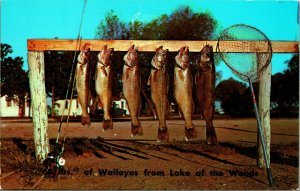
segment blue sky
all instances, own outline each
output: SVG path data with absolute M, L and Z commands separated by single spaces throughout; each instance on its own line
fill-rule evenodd
M 299 30 L 297 18 L 298 12 L 298 1 L 266 1 L 258 0 L 254 1 L 222 0 L 143 0 L 111 0 L 107 1 L 97 0 L 87 0 L 86 8 L 81 33 L 83 39 L 94 39 L 96 28 L 107 12 L 113 9 L 122 21 L 129 22 L 135 20 L 146 22 L 163 14 L 169 14 L 178 7 L 185 5 L 189 5 L 195 12 L 200 11 L 210 12 L 213 17 L 218 21 L 219 25 L 218 32 L 234 24 L 241 23 L 247 24 L 255 27 L 261 30 L 272 40 L 285 40 L 294 41 L 299 40 Z M 27 59 L 27 39 L 38 38 L 45 38 L 76 39 L 79 27 L 80 17 L 82 12 L 84 0 L 1 0 L 1 42 L 10 44 L 13 48 L 14 53 L 11 56 L 22 56 L 24 59 L 24 69 L 28 70 Z M 289 60 L 292 54 L 274 54 L 272 61 L 272 73 L 282 72 L 286 67 L 284 61 Z M 216 69 L 222 71 L 224 80 L 233 75 L 228 68 L 224 64 L 220 64 Z

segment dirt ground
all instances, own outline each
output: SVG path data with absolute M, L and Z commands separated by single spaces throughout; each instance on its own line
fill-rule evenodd
M 157 130 L 157 121 L 144 117 L 141 122 L 144 132 L 142 137 L 130 138 L 130 122 L 127 118 L 123 119 L 116 119 L 114 123 L 114 130 L 102 132 L 101 122 L 94 122 L 90 128 L 81 128 L 79 122 L 70 122 L 68 127 L 63 123 L 61 136 L 67 135 L 64 156 L 66 160 L 65 171 L 55 181 L 45 176 L 41 182 L 37 185 L 36 189 L 153 189 L 240 189 L 244 190 L 253 189 L 282 189 L 286 190 L 299 189 L 299 162 L 299 138 L 298 119 L 271 119 L 271 167 L 275 184 L 269 187 L 266 170 L 256 167 L 256 119 L 218 119 L 214 121 L 218 138 L 218 144 L 213 146 L 205 144 L 205 122 L 199 118 L 194 120 L 198 134 L 198 139 L 192 142 L 184 142 L 184 121 L 179 118 L 172 118 L 167 121 L 170 135 L 170 142 L 166 144 L 160 144 L 156 142 Z M 30 189 L 38 180 L 42 176 L 41 165 L 34 160 L 34 151 L 32 123 L 29 119 L 23 120 L 7 120 L 1 119 L 1 189 Z M 48 133 L 50 139 L 51 149 L 53 149 L 59 123 L 54 120 L 50 119 Z M 8 177 L 3 178 L 8 172 L 17 171 Z

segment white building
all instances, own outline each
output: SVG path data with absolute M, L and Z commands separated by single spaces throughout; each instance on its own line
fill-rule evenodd
M 124 100 L 123 98 L 119 100 L 114 100 L 113 102 L 113 106 L 117 108 L 120 108 L 126 111 L 126 115 L 129 115 L 130 114 L 129 111 L 125 98 Z
M 72 103 L 70 100 L 67 100 L 67 102 L 64 100 L 59 100 L 55 101 L 54 112 L 54 116 L 61 116 L 63 113 L 64 111 L 64 116 L 67 116 L 69 111 L 69 107 L 71 107 L 70 110 L 70 116 L 75 116 L 73 117 L 80 116 L 82 113 L 82 109 L 80 104 L 78 101 L 78 99 L 72 99 Z M 118 100 L 114 100 L 113 103 L 112 107 L 120 108 L 125 110 L 126 111 L 126 115 L 129 115 L 129 112 L 127 104 L 125 99 L 122 99 Z
M 61 116 L 64 112 L 64 116 L 67 116 L 69 111 L 69 107 L 71 106 L 70 115 L 75 117 L 77 116 L 81 116 L 82 112 L 82 110 L 81 106 L 78 101 L 78 99 L 72 99 L 72 103 L 69 99 L 66 103 L 65 100 L 59 100 L 55 101 L 54 108 L 54 116 Z M 21 115 L 21 108 L 19 108 L 19 106 L 18 102 L 10 101 L 6 101 L 7 96 L 3 96 L 1 97 L 0 108 L 0 117 L 20 117 Z M 127 104 L 125 99 L 121 99 L 119 100 L 114 100 L 113 103 L 113 107 L 124 109 L 126 111 L 126 115 L 130 115 Z M 27 102 L 27 96 L 25 99 L 26 106 L 25 104 L 25 110 L 24 117 L 31 117 L 32 115 L 32 110 L 31 110 L 29 102 Z
M 19 103 L 17 102 L 12 101 L 14 100 L 8 101 L 6 100 L 7 96 L 5 95 L 6 96 L 1 96 L 0 108 L 0 117 L 21 117 L 22 112 L 22 108 L 19 107 Z M 24 117 L 28 117 L 32 115 L 32 113 L 30 109 L 29 103 L 27 101 L 27 97 L 25 97 L 25 110 Z
M 81 115 L 82 113 L 81 105 L 79 103 L 77 99 L 72 99 L 72 101 L 70 100 L 59 100 L 55 101 L 54 108 L 54 116 L 60 116 L 62 115 L 67 116 L 70 108 L 70 116 L 72 116 L 76 117 L 77 115 Z

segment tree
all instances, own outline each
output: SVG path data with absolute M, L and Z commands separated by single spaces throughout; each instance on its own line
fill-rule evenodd
M 271 96 L 272 108 L 276 110 L 280 113 L 283 114 L 290 114 L 299 109 L 299 54 L 295 54 L 290 60 L 285 63 L 288 65 L 287 71 L 286 69 L 283 73 L 278 73 L 272 76 L 272 80 L 271 85 L 272 83 L 271 92 L 272 92 Z
M 137 40 L 142 39 L 142 38 L 144 27 L 143 23 L 142 23 L 138 21 L 133 21 L 135 22 L 130 22 L 129 25 L 129 29 L 130 33 L 128 37 L 128 39 L 133 40 Z
M 291 59 L 287 62 L 286 62 L 288 65 L 288 69 L 284 71 L 284 73 L 289 81 L 289 83 L 287 84 L 289 88 L 288 91 L 288 96 L 290 100 L 290 111 L 297 109 L 299 109 L 299 54 L 294 54 Z
M 113 39 L 117 40 L 118 39 L 127 39 L 128 37 L 128 30 L 125 25 L 125 23 L 121 22 L 118 17 L 114 12 L 113 10 L 112 10 L 107 13 L 105 20 L 100 22 L 99 26 L 97 27 L 96 38 L 104 39 L 108 40 Z
M 52 97 L 52 109 L 51 113 L 53 117 L 54 113 L 54 106 L 55 100 L 60 99 L 65 99 L 71 73 L 72 65 L 75 52 L 71 52 L 67 51 L 64 52 L 60 51 L 46 51 L 45 54 L 45 77 L 46 93 L 48 97 Z M 72 81 L 73 79 L 74 81 L 75 65 L 72 72 L 73 72 L 73 76 Z M 73 84 L 71 80 L 70 88 L 69 86 L 69 91 L 70 92 Z M 69 93 L 68 98 L 70 98 L 71 94 L 72 93 Z
M 7 44 L 2 44 L 1 42 L 1 62 L 3 63 L 8 54 L 11 54 L 13 51 L 11 46 Z
M 195 13 L 187 6 L 174 10 L 170 15 L 164 14 L 156 18 L 149 22 L 144 23 L 137 21 L 126 23 L 122 22 L 113 11 L 108 12 L 104 21 L 101 21 L 98 27 L 97 26 L 96 38 L 100 39 L 147 40 L 207 40 L 212 38 L 212 35 L 217 25 L 217 21 L 208 13 Z M 150 92 L 147 83 L 149 75 L 151 71 L 151 67 L 150 65 L 154 52 L 143 52 L 139 54 L 139 61 L 141 69 L 142 96 L 145 97 L 142 101 L 149 100 Z M 114 52 L 112 69 L 115 73 L 113 81 L 114 85 L 113 94 L 115 96 L 119 96 L 122 90 L 121 81 L 123 62 L 123 57 L 126 52 Z M 170 102 L 175 102 L 173 94 L 173 78 L 176 52 L 169 52 L 168 63 L 167 69 L 169 73 L 170 80 L 169 87 L 169 93 L 168 97 Z M 190 53 L 190 60 L 194 61 L 199 57 L 199 53 Z M 216 73 L 219 78 L 221 73 Z M 196 65 L 192 65 L 192 67 L 196 69 Z M 194 75 L 196 70 L 193 69 Z
M 217 23 L 210 14 L 206 12 L 204 13 L 195 13 L 188 7 L 183 7 L 176 10 L 171 14 L 169 18 L 165 18 L 168 22 L 167 21 L 166 34 L 166 39 L 169 40 L 206 40 L 211 39 Z
M 249 87 L 248 89 L 246 85 L 247 84 L 240 82 L 236 81 L 232 78 L 230 78 L 230 79 L 222 81 L 217 85 L 215 92 L 216 99 L 220 101 L 221 102 L 221 106 L 225 113 L 230 115 L 247 116 L 253 114 L 253 109 L 252 100 Z M 254 89 L 257 90 L 257 84 L 254 84 Z
M 23 116 L 25 111 L 25 96 L 29 95 L 29 85 L 28 72 L 22 69 L 23 65 L 24 62 L 22 57 L 18 57 L 12 58 L 11 56 L 7 56 L 13 52 L 13 51 L 11 46 L 7 44 L 2 44 L 1 42 L 1 96 L 6 95 L 7 95 L 7 101 L 11 101 L 11 100 L 18 103 L 20 108 L 21 108 L 21 116 Z

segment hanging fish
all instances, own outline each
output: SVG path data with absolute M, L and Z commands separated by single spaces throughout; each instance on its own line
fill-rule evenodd
M 174 74 L 174 93 L 176 101 L 179 107 L 179 109 L 183 115 L 185 122 L 185 138 L 187 141 L 196 138 L 197 134 L 192 121 L 192 115 L 194 111 L 194 104 L 192 94 L 193 83 L 190 65 L 189 60 L 189 50 L 187 46 L 181 48 L 178 54 L 175 58 L 176 64 L 175 63 Z
M 160 47 L 156 49 L 156 53 L 152 59 L 151 64 L 152 67 L 149 79 L 151 92 L 151 97 L 154 104 L 157 115 L 159 121 L 158 132 L 158 142 L 165 142 L 169 140 L 169 135 L 166 123 L 166 120 L 168 112 L 168 81 L 169 79 L 167 69 L 167 55 L 168 49 L 164 50 L 162 46 L 160 46 Z
M 141 98 L 140 97 L 141 82 L 140 75 L 140 69 L 138 61 L 138 56 L 137 51 L 134 47 L 134 45 L 132 45 L 129 49 L 127 53 L 124 57 L 124 63 L 122 79 L 123 89 L 123 93 L 124 97 L 126 100 L 131 117 L 132 122 L 131 125 L 131 136 L 133 137 L 137 135 L 143 135 L 143 131 L 140 123 L 138 117 L 140 109 Z
M 215 68 L 213 56 L 213 50 L 212 46 L 207 45 L 206 44 L 200 52 L 200 58 L 197 60 L 197 64 L 199 68 L 199 70 L 196 75 L 195 80 L 196 86 L 197 92 L 196 90 L 197 100 L 199 104 L 201 113 L 206 122 L 206 142 L 209 144 L 214 144 L 217 142 L 217 138 L 215 130 L 213 124 L 213 117 L 215 109 L 214 106 L 214 100 L 215 78 Z
M 104 112 L 103 123 L 103 129 L 105 130 L 109 129 L 113 129 L 113 124 L 111 115 L 110 111 L 112 104 L 112 84 L 111 57 L 113 52 L 112 48 L 108 49 L 106 44 L 99 53 L 97 57 L 98 58 L 95 75 L 95 87 L 98 98 L 98 105 L 103 108 Z
M 81 124 L 81 126 L 85 126 L 89 127 L 90 125 L 90 117 L 88 112 L 89 100 L 89 87 L 90 67 L 89 61 L 90 49 L 90 44 L 86 43 L 83 47 L 77 59 L 76 74 L 76 86 L 78 94 L 78 99 L 82 109 Z

